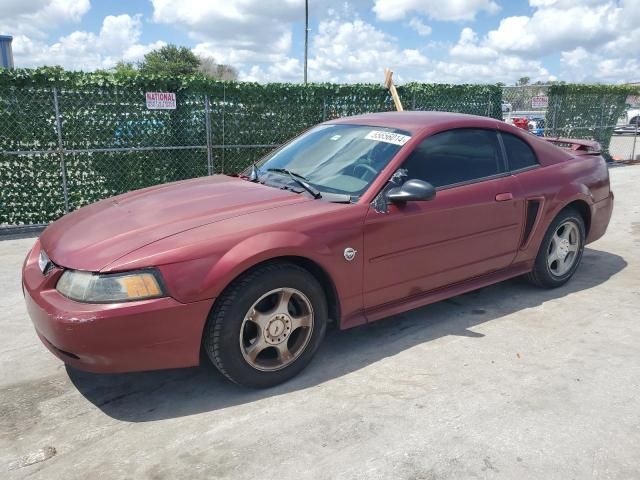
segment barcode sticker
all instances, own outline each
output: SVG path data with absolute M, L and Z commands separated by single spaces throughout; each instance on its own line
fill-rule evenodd
M 377 130 L 372 130 L 363 138 L 377 141 L 393 144 L 402 146 L 409 141 L 411 137 L 406 135 L 396 133 Z

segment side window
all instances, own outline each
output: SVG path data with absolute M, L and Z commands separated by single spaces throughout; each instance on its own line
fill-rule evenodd
M 420 179 L 428 182 L 436 187 L 440 187 L 490 177 L 504 172 L 504 165 L 496 132 L 491 130 L 465 128 L 450 130 L 438 133 L 424 140 L 407 158 L 401 168 L 407 169 L 407 179 Z
M 511 171 L 538 165 L 538 162 L 534 152 L 526 142 L 511 134 L 501 132 L 500 134 L 504 144 L 509 165 Z

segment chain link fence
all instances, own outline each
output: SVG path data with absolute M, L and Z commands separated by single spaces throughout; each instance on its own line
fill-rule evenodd
M 68 72 L 56 73 L 24 70 L 0 73 L 0 228 L 46 224 L 69 212 L 95 201 L 132 190 L 173 181 L 220 173 L 238 173 L 279 145 L 309 127 L 326 120 L 356 114 L 395 109 L 387 89 L 377 85 L 306 85 L 217 82 L 195 78 L 191 79 L 134 78 L 117 81 L 113 76 Z M 483 115 L 511 122 L 524 116 L 535 134 L 598 139 L 615 156 L 632 159 L 640 145 L 633 134 L 615 135 L 616 123 L 627 107 L 621 94 L 605 94 L 601 91 L 565 91 L 554 86 L 501 87 L 494 85 L 441 85 L 412 83 L 397 88 L 407 110 L 439 110 Z M 176 108 L 172 110 L 149 110 L 145 101 L 145 91 L 175 92 Z
M 152 185 L 218 173 L 238 173 L 279 145 L 309 127 L 325 120 L 355 114 L 394 109 L 386 88 L 373 85 L 320 85 L 310 86 L 279 84 L 268 85 L 210 82 L 199 88 L 172 88 L 176 95 L 176 108 L 172 110 L 148 110 L 144 93 L 151 90 L 149 85 L 100 85 L 93 81 L 88 85 L 0 85 L 0 227 L 46 224 L 73 210 L 107 197 Z M 411 84 L 400 88 L 402 94 L 414 109 L 458 111 L 500 117 L 500 89 L 494 86 L 457 86 Z
M 0 225 L 24 225 L 45 224 L 68 212 L 107 197 L 148 186 L 217 173 L 237 172 L 278 145 L 283 139 L 276 137 L 274 130 L 252 128 L 252 122 L 244 121 L 241 128 L 237 119 L 250 116 L 256 112 L 229 111 L 233 103 L 225 99 L 212 102 L 208 96 L 178 92 L 175 110 L 147 110 L 143 91 L 64 90 L 54 87 L 50 89 L 14 89 L 10 95 L 1 96 L 0 151 L 0 183 L 2 187 L 0 211 Z M 230 142 L 230 132 L 235 132 L 235 139 L 245 143 Z
M 624 161 L 640 160 L 639 118 L 640 108 L 637 96 L 627 95 L 623 92 L 609 92 L 590 86 L 572 86 L 572 91 L 566 91 L 563 85 L 528 85 L 524 86 L 503 87 L 502 102 L 503 121 L 527 128 L 536 135 L 545 136 L 594 139 L 600 142 L 607 157 L 613 160 Z

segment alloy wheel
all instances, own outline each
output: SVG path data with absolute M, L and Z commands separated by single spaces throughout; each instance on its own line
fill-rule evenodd
M 579 227 L 572 221 L 566 221 L 559 226 L 554 233 L 548 246 L 547 259 L 547 264 L 550 272 L 557 277 L 561 277 L 571 270 L 579 256 L 580 244 L 581 241 Z
M 313 331 L 314 315 L 312 304 L 305 294 L 296 289 L 290 288 L 278 288 L 263 295 L 253 304 L 246 314 L 241 327 L 239 339 L 241 351 L 245 360 L 254 368 L 261 371 L 273 371 L 282 369 L 293 363 L 303 352 L 308 343 Z

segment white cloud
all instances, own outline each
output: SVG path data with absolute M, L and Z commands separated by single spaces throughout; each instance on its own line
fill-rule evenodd
M 638 58 L 622 57 L 617 58 L 587 51 L 586 49 L 579 47 L 573 50 L 561 52 L 561 62 L 563 70 L 562 74 L 560 78 L 564 78 L 570 75 L 575 81 L 585 82 L 594 81 L 618 83 L 639 78 L 640 66 L 640 61 Z
M 403 19 L 410 12 L 415 12 L 436 20 L 444 21 L 473 20 L 478 13 L 484 11 L 490 13 L 495 13 L 500 10 L 498 4 L 492 0 L 375 0 L 373 9 L 378 19 L 386 21 L 391 21 Z
M 478 63 L 470 63 L 454 61 L 441 61 L 436 63 L 433 72 L 428 75 L 426 81 L 433 82 L 456 83 L 493 83 L 500 82 L 510 84 L 518 77 L 529 76 L 534 80 L 546 81 L 555 79 L 539 61 L 525 60 L 515 56 L 502 56 L 490 62 Z
M 0 15 L 5 19 L 14 19 L 19 16 L 34 13 L 46 6 L 50 2 L 47 0 L 4 0 L 2 4 L 0 4 Z
M 119 60 L 130 61 L 138 60 L 151 50 L 162 46 L 165 42 L 157 42 L 146 45 L 138 44 L 141 34 L 142 24 L 140 15 L 130 16 L 125 14 L 105 17 L 99 33 L 80 31 L 75 31 L 52 44 L 20 34 L 14 38 L 13 47 L 16 66 L 26 67 L 48 65 L 61 65 L 68 69 L 81 70 L 90 70 L 113 67 Z
M 68 23 L 77 23 L 90 9 L 90 0 L 1 0 L 0 5 L 0 33 L 12 35 L 27 35 L 33 37 L 43 38 L 46 32 L 52 29 Z
M 298 83 L 300 82 L 303 76 L 303 67 L 301 61 L 295 58 L 284 58 L 282 61 L 276 62 L 264 67 L 259 65 L 252 65 L 247 72 L 241 72 L 241 78 L 246 81 L 265 82 L 272 82 L 276 81 Z
M 310 36 L 309 79 L 314 82 L 381 82 L 384 67 L 394 68 L 403 72 L 428 63 L 427 58 L 417 49 L 403 49 L 399 47 L 397 39 L 357 17 L 344 20 L 341 15 L 334 10 L 330 10 L 327 18 L 320 21 L 316 32 Z M 242 50 L 234 50 L 230 52 L 218 52 L 205 48 L 205 44 L 200 44 L 193 50 L 198 54 L 209 54 L 220 61 L 224 61 L 240 67 L 240 77 L 244 80 L 266 82 L 283 81 L 300 82 L 303 76 L 303 68 L 301 59 L 289 57 L 290 44 L 287 48 L 277 49 L 258 60 Z M 258 64 L 252 62 L 257 60 Z
M 459 40 L 457 44 L 450 48 L 449 52 L 452 58 L 457 62 L 482 63 L 490 60 L 494 60 L 499 57 L 499 53 L 495 50 L 489 47 L 480 45 L 478 43 L 478 36 L 470 27 L 465 27 L 461 32 Z
M 498 28 L 489 32 L 487 36 L 487 44 L 498 50 L 516 52 L 522 55 L 535 56 L 544 55 L 561 50 L 575 48 L 579 46 L 592 47 L 600 45 L 620 35 L 620 29 L 625 23 L 623 10 L 612 1 L 597 5 L 583 5 L 577 4 L 567 8 L 559 8 L 554 5 L 548 8 L 541 8 L 535 11 L 531 17 L 523 16 L 509 17 L 502 19 Z
M 313 56 L 309 62 L 314 81 L 333 81 L 340 79 L 349 82 L 380 82 L 383 75 L 383 70 L 386 66 L 399 72 L 426 65 L 429 61 L 421 52 L 415 49 L 403 49 L 399 47 L 397 39 L 358 18 L 348 21 L 343 21 L 339 16 L 322 21 L 319 26 L 318 33 L 313 39 L 312 46 Z
M 481 14 L 493 14 L 500 10 L 496 0 L 351 0 L 314 0 L 310 6 L 311 27 L 309 57 L 309 77 L 311 81 L 355 82 L 381 82 L 383 67 L 395 69 L 397 81 L 512 83 L 520 76 L 529 76 L 534 80 L 601 81 L 614 82 L 638 80 L 640 69 L 640 0 L 529 0 L 531 14 L 494 19 L 494 28 L 480 31 L 478 24 L 456 26 L 460 31 L 458 41 L 450 42 L 432 34 L 432 25 L 439 21 L 469 22 Z M 284 0 L 277 2 L 258 0 L 151 0 L 153 7 L 152 22 L 177 27 L 187 34 L 195 53 L 238 68 L 242 79 L 262 81 L 302 81 L 302 45 L 294 43 L 293 28 L 301 29 L 305 0 Z M 89 70 L 112 67 L 118 60 L 135 61 L 152 49 L 162 46 L 164 42 L 141 43 L 143 20 L 139 14 L 112 15 L 105 17 L 99 31 L 88 31 L 77 26 L 90 9 L 89 0 L 0 0 L 0 34 L 14 34 L 14 55 L 18 66 L 62 65 L 68 68 Z M 411 29 L 426 39 L 416 41 L 415 35 L 398 38 L 388 33 L 389 22 L 395 22 L 396 26 Z M 357 13 L 372 6 L 377 18 L 366 22 Z M 63 30 L 71 33 L 50 39 L 51 32 Z M 553 74 L 549 73 L 548 65 L 554 65 Z
M 408 26 L 417 32 L 421 36 L 429 36 L 432 32 L 432 28 L 428 25 L 427 25 L 418 18 L 413 16 L 408 23 Z
M 501 19 L 498 28 L 490 31 L 481 38 L 470 29 L 464 29 L 457 44 L 450 49 L 451 58 L 472 63 L 488 59 L 505 57 L 518 58 L 534 67 L 541 57 L 559 54 L 562 67 L 561 79 L 569 81 L 628 81 L 638 77 L 637 66 L 640 62 L 640 51 L 637 47 L 640 41 L 640 6 L 638 0 L 530 0 L 530 5 L 536 9 L 531 16 L 514 16 Z M 526 76 L 535 77 L 534 73 Z
M 529 0 L 529 4 L 533 7 L 546 7 L 569 8 L 578 5 L 601 5 L 603 2 L 603 0 Z
M 364 82 L 381 83 L 385 66 L 395 70 L 395 77 L 399 83 L 413 81 L 426 82 L 479 83 L 512 82 L 520 76 L 530 76 L 536 80 L 551 80 L 551 76 L 540 61 L 523 59 L 513 55 L 501 55 L 485 47 L 475 45 L 478 39 L 477 34 L 469 28 L 463 29 L 458 44 L 452 48 L 451 59 L 441 60 L 429 59 L 422 50 L 402 48 L 398 39 L 357 18 L 346 20 L 336 15 L 321 22 L 317 33 L 313 38 L 311 46 L 312 55 L 309 61 L 309 77 L 312 82 L 328 81 L 335 82 Z M 253 66 L 240 72 L 243 79 L 255 81 L 300 81 L 302 74 L 302 65 L 298 59 L 288 59 L 265 66 Z M 468 49 L 468 53 L 456 52 L 456 47 L 461 50 Z
M 517 55 L 501 52 L 486 44 L 481 43 L 476 32 L 466 26 L 461 32 L 458 42 L 449 49 L 450 62 L 441 62 L 437 65 L 443 77 L 453 81 L 459 81 L 460 77 L 468 78 L 467 82 L 501 82 L 509 84 L 513 83 L 517 78 L 525 76 L 531 77 L 533 81 L 549 81 L 555 79 L 543 65 L 541 61 L 536 59 L 523 58 Z
M 268 63 L 280 61 L 285 59 L 291 48 L 292 40 L 292 32 L 284 29 L 280 36 L 276 38 L 273 42 L 260 48 L 259 50 L 248 44 L 242 44 L 232 40 L 233 46 L 225 44 L 225 40 L 215 40 L 198 43 L 192 50 L 198 55 L 202 56 L 215 58 L 217 62 L 233 65 L 240 65 L 248 63 Z
M 257 62 L 270 60 L 269 55 L 283 55 L 288 53 L 291 47 L 291 21 L 303 19 L 304 9 L 304 0 L 283 0 L 276 2 L 269 2 L 258 0 L 182 0 L 178 2 L 171 0 L 151 0 L 153 5 L 153 20 L 158 23 L 177 25 L 187 30 L 191 38 L 198 42 L 194 50 L 198 53 L 214 57 L 219 61 L 233 63 Z
M 266 2 L 262 0 L 184 0 L 177 2 L 170 0 L 151 0 L 153 5 L 153 20 L 158 23 L 173 24 L 186 31 L 196 44 L 192 51 L 199 55 L 213 57 L 219 62 L 231 64 L 240 70 L 241 78 L 260 81 L 301 80 L 301 59 L 292 59 L 292 24 L 303 20 L 304 0 L 284 0 L 280 2 Z M 361 81 L 379 79 L 381 68 L 396 65 L 404 68 L 427 64 L 427 59 L 419 49 L 399 47 L 398 41 L 370 24 L 358 19 L 354 11 L 355 5 L 365 2 L 361 0 L 344 3 L 340 0 L 320 0 L 310 5 L 312 20 L 319 19 L 317 31 L 312 31 L 309 66 L 311 78 L 316 81 Z M 494 0 L 451 0 L 447 1 L 421 0 L 394 0 L 392 10 L 388 0 L 377 0 L 375 8 L 380 18 L 392 19 L 391 10 L 401 17 L 413 10 L 434 19 L 471 19 L 480 11 L 496 12 L 498 8 Z M 408 21 L 408 26 L 423 36 L 431 34 L 431 27 L 415 16 Z M 343 16 L 356 19 L 349 21 L 340 21 L 340 12 Z

